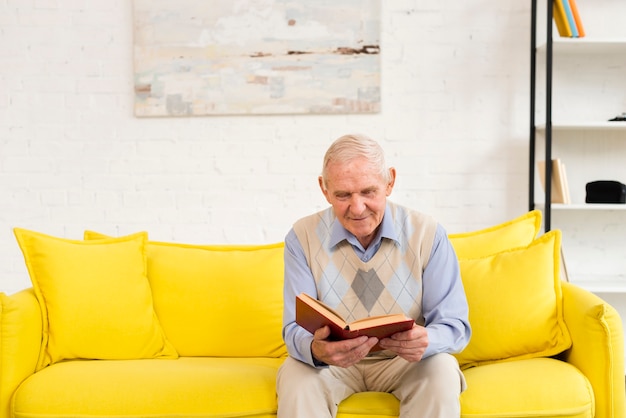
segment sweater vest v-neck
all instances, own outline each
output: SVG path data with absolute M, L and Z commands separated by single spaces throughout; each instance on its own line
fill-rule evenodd
M 333 225 L 338 221 L 331 207 L 299 220 L 294 226 L 294 230 L 303 249 L 317 287 L 317 297 L 338 312 L 348 322 L 368 317 L 396 313 L 402 313 L 416 319 L 417 324 L 423 324 L 422 311 L 422 273 L 428 262 L 432 248 L 437 224 L 432 217 L 406 208 L 388 201 L 389 207 L 398 241 L 383 237 L 380 247 L 370 260 L 362 261 L 346 239 L 331 247 L 329 242 Z

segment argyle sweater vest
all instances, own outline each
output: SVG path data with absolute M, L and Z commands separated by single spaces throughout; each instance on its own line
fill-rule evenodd
M 295 222 L 294 231 L 303 249 L 317 287 L 317 297 L 334 309 L 349 322 L 367 317 L 395 313 L 403 313 L 415 319 L 417 323 L 423 325 L 422 308 L 422 273 L 428 262 L 432 248 L 437 224 L 435 220 L 429 216 L 408 209 L 399 205 L 388 202 L 394 226 L 399 242 L 385 238 L 375 255 L 368 261 L 364 262 L 357 255 L 351 245 L 345 240 L 332 247 L 328 244 L 333 226 L 338 221 L 331 207 Z

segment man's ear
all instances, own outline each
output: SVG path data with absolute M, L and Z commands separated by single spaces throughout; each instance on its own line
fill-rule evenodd
M 390 196 L 394 186 L 396 177 L 396 171 L 394 167 L 390 167 L 389 170 L 390 180 L 386 188 L 386 196 Z
M 329 198 L 328 190 L 326 188 L 324 184 L 324 181 L 322 176 L 319 176 L 318 179 L 319 186 L 328 203 L 332 203 L 331 202 Z

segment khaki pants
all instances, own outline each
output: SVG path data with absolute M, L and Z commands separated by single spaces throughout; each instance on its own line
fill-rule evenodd
M 448 354 L 438 354 L 415 363 L 410 363 L 399 357 L 388 359 L 367 358 L 356 365 L 348 368 L 330 367 L 317 369 L 288 357 L 278 372 L 277 382 L 278 404 L 278 418 L 314 418 L 335 417 L 340 402 L 355 392 L 373 391 L 393 393 L 400 401 L 400 418 L 449 418 L 460 417 L 459 395 L 466 387 L 464 378 L 454 357 Z

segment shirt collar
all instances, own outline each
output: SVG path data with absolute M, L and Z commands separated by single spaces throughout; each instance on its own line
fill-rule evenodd
M 399 242 L 397 231 L 395 229 L 390 207 L 387 203 L 384 215 L 376 237 L 370 246 L 375 245 L 384 238 Z M 360 245 L 360 244 L 354 235 L 344 228 L 336 218 L 335 219 L 331 227 L 331 233 L 328 247 L 333 248 L 342 241 L 346 240 L 353 245 Z

